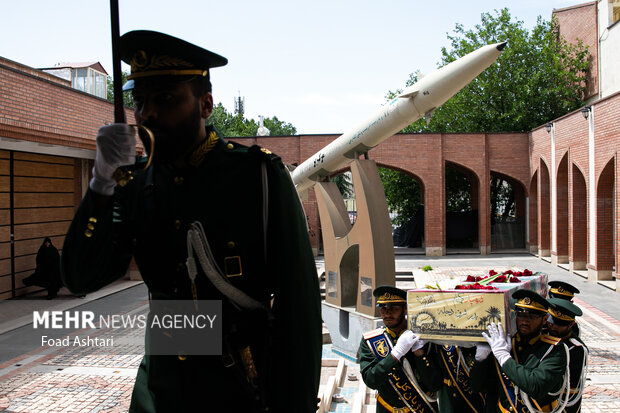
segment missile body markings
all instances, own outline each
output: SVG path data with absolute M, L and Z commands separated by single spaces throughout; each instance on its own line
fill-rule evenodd
M 506 45 L 505 42 L 485 46 L 437 70 L 406 89 L 397 97 L 383 106 L 366 120 L 353 129 L 342 135 L 309 158 L 292 171 L 292 178 L 298 192 L 302 196 L 318 181 L 345 167 L 361 154 L 377 146 L 383 141 L 422 117 L 429 119 L 435 109 L 440 106 L 470 82 L 495 61 Z

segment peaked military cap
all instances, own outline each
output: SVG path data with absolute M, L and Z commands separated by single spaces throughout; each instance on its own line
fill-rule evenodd
M 512 294 L 512 298 L 516 299 L 515 308 L 516 311 L 524 311 L 532 313 L 539 313 L 543 314 L 546 313 L 549 306 L 549 304 L 547 300 L 535 292 L 530 290 L 524 289 L 519 289 Z
M 569 324 L 574 321 L 576 316 L 582 316 L 583 314 L 582 310 L 577 306 L 571 302 L 565 299 L 555 297 L 548 300 L 550 306 L 548 310 L 549 315 L 553 318 L 553 323 L 560 325 L 565 325 Z
M 210 68 L 227 65 L 228 60 L 224 57 L 178 38 L 159 32 L 144 30 L 136 30 L 124 34 L 120 39 L 120 56 L 123 61 L 131 65 L 131 72 L 128 78 L 128 82 L 123 86 L 123 90 L 131 90 L 134 86 L 134 79 L 159 76 L 208 76 Z
M 559 281 L 552 281 L 548 282 L 549 290 L 549 296 L 571 301 L 574 296 L 580 292 L 577 288 L 565 282 Z
M 406 295 L 407 295 L 405 291 L 392 286 L 383 285 L 376 288 L 373 292 L 373 294 L 376 298 L 376 306 L 380 307 L 384 306 L 388 304 L 406 304 Z

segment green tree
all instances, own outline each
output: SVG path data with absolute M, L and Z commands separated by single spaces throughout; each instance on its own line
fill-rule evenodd
M 107 94 L 106 98 L 110 101 L 114 101 L 114 83 L 112 77 L 108 77 L 107 84 Z M 132 94 L 129 92 L 124 92 L 123 95 L 124 106 L 133 109 L 135 106 Z M 128 72 L 122 72 L 122 84 L 124 85 L 127 81 Z
M 401 172 L 385 168 L 380 167 L 378 168 L 385 192 L 388 209 L 396 214 L 393 224 L 399 226 L 407 223 L 410 219 L 414 217 L 421 204 L 421 190 L 417 181 L 412 177 Z
M 256 136 L 259 126 L 258 122 L 253 119 L 247 119 L 241 114 L 233 114 L 227 111 L 221 102 L 214 106 L 212 114 L 207 121 L 208 124 L 214 125 L 219 132 L 225 137 L 237 137 Z M 264 126 L 270 130 L 270 136 L 283 136 L 294 135 L 297 129 L 291 124 L 280 120 L 275 116 L 268 118 L 264 118 Z
M 545 21 L 540 16 L 531 32 L 524 28 L 523 22 L 512 18 L 508 8 L 492 13 L 483 13 L 479 24 L 472 30 L 467 30 L 460 24 L 456 24 L 453 35 L 447 35 L 452 49 L 442 48 L 442 57 L 439 67 L 447 64 L 487 44 L 507 41 L 508 44 L 495 63 L 488 68 L 452 98 L 436 110 L 428 124 L 422 119 L 405 128 L 402 132 L 502 132 L 506 131 L 525 132 L 582 106 L 585 89 L 584 77 L 588 66 L 589 54 L 587 48 L 580 43 L 572 45 L 559 36 L 556 21 Z M 418 81 L 419 72 L 411 74 L 405 85 L 409 86 Z M 399 91 L 387 93 L 390 98 L 397 95 Z
M 511 17 L 508 8 L 493 13 L 482 13 L 480 24 L 469 30 L 457 23 L 452 34 L 447 36 L 451 48 L 442 47 L 441 67 L 485 45 L 507 41 L 508 45 L 493 64 L 454 96 L 435 111 L 428 125 L 425 119 L 420 119 L 401 131 L 406 133 L 425 132 L 525 132 L 582 106 L 585 89 L 584 79 L 588 66 L 589 52 L 581 43 L 575 45 L 567 43 L 558 33 L 556 21 L 544 21 L 540 16 L 531 32 L 524 28 L 524 23 Z M 448 211 L 471 211 L 470 182 L 451 168 L 446 167 L 446 202 Z M 398 223 L 407 222 L 416 208 L 406 198 L 418 196 L 394 186 L 394 179 L 388 174 L 382 174 L 389 207 L 403 215 Z M 492 210 L 497 211 L 503 204 L 507 214 L 513 209 L 512 191 L 505 190 L 501 183 L 496 181 L 492 193 Z M 409 75 L 406 86 L 410 86 L 417 82 L 422 75 L 417 71 Z M 402 90 L 388 92 L 386 98 L 391 99 L 398 95 Z

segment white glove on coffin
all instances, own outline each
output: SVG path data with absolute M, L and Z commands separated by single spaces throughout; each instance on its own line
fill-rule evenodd
M 488 335 L 483 332 L 482 335 L 489 344 L 494 355 L 501 367 L 508 359 L 512 358 L 510 354 L 511 346 L 509 340 L 506 339 L 501 323 L 496 324 L 492 322 L 488 327 Z
M 396 344 L 392 350 L 391 353 L 393 357 L 400 361 L 403 355 L 405 355 L 419 339 L 411 330 L 407 330 L 402 333 L 398 339 Z
M 417 339 L 414 343 L 411 348 L 411 351 L 414 352 L 420 349 L 422 349 L 427 342 L 424 340 L 417 337 Z
M 120 123 L 102 126 L 98 132 L 96 139 L 97 148 L 94 166 L 92 171 L 93 177 L 89 184 L 91 190 L 99 194 L 109 196 L 113 195 L 116 182 L 113 177 L 115 170 L 119 167 L 125 165 L 131 165 L 135 163 L 136 144 L 135 135 L 133 129 L 126 124 Z
M 475 360 L 480 362 L 486 360 L 486 359 L 491 352 L 491 348 L 488 344 L 484 344 L 480 343 L 481 344 L 476 344 L 476 347 Z

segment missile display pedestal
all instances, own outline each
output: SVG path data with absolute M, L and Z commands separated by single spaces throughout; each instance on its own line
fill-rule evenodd
M 357 218 L 355 223 L 351 224 L 343 199 L 335 183 L 331 182 L 318 182 L 314 188 L 317 199 L 322 230 L 325 259 L 325 278 L 326 298 L 323 307 L 323 317 L 331 336 L 335 347 L 347 353 L 356 353 L 363 332 L 376 328 L 381 321 L 378 310 L 374 305 L 372 291 L 379 285 L 395 285 L 395 268 L 393 244 L 390 221 L 383 188 L 375 162 L 371 160 L 356 160 L 351 165 L 351 170 L 357 206 Z

